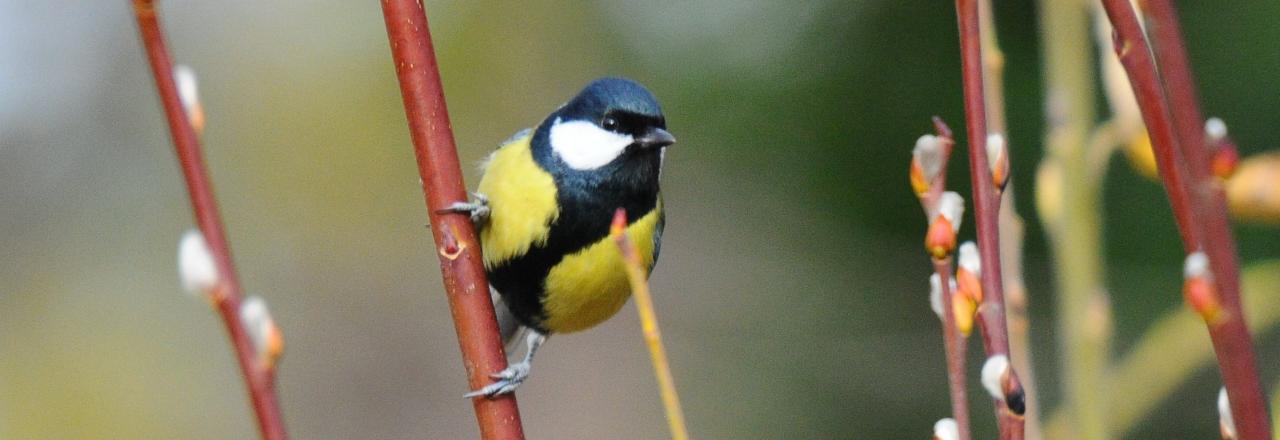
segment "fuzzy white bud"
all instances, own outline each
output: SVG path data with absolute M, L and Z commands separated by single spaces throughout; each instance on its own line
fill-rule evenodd
M 1009 368 L 1009 361 L 1007 356 L 1002 354 L 997 354 L 987 359 L 982 368 L 981 373 L 981 383 L 993 399 L 1001 400 L 1005 400 L 1002 384 L 1003 379 Z
M 934 440 L 959 440 L 959 429 L 955 420 L 951 418 L 944 418 L 937 421 L 934 426 Z
M 196 230 L 188 230 L 182 237 L 179 244 L 178 261 L 179 271 L 182 284 L 185 290 L 192 295 L 210 294 L 219 282 L 219 274 L 211 252 L 202 234 Z
M 269 312 L 266 302 L 260 296 L 251 296 L 243 300 L 240 306 L 240 319 L 253 344 L 257 357 L 265 364 L 269 364 L 278 353 L 276 352 L 280 337 L 275 323 Z
M 917 139 L 912 155 L 920 165 L 926 181 L 930 182 L 941 172 L 943 164 L 943 157 L 944 147 L 942 138 L 934 135 L 926 134 Z
M 981 276 L 981 261 L 979 252 L 975 243 L 971 241 L 966 241 L 960 245 L 958 261 L 960 267 L 976 276 Z
M 1228 135 L 1228 127 L 1222 119 L 1216 117 L 1212 117 L 1205 121 L 1205 135 L 1211 140 L 1220 140 L 1224 138 Z
M 200 103 L 198 92 L 198 86 L 196 74 L 193 69 L 185 65 L 176 65 L 173 71 L 174 79 L 178 89 L 180 100 L 189 116 L 195 111 L 195 107 Z
M 929 277 L 930 287 L 930 306 L 934 313 L 941 319 L 943 319 L 943 304 L 940 277 L 936 272 Z
M 930 283 L 930 302 L 931 310 L 937 315 L 940 320 L 944 319 L 944 313 L 940 277 L 937 273 L 930 275 L 929 281 Z M 949 281 L 949 290 L 953 295 L 957 290 L 957 281 L 953 276 Z
M 1218 394 L 1217 405 L 1220 421 L 1220 426 L 1225 437 L 1233 439 L 1237 438 L 1236 431 L 1228 397 L 1227 390 L 1223 386 Z
M 1184 265 L 1184 277 L 1188 279 L 1204 276 L 1209 273 L 1209 261 L 1207 255 L 1202 252 L 1197 251 L 1187 256 Z
M 951 224 L 954 232 L 958 233 L 960 228 L 965 207 L 963 196 L 953 191 L 946 191 L 939 197 L 937 213 L 947 219 Z
M 986 142 L 986 155 L 989 167 L 992 171 L 996 171 L 997 166 L 999 162 L 1006 155 L 1007 147 L 1005 137 L 999 133 L 992 133 L 988 135 Z

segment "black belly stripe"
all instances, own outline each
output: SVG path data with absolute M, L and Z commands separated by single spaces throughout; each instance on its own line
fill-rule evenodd
M 560 211 L 557 221 L 551 225 L 548 239 L 544 245 L 531 247 L 528 252 L 490 268 L 488 274 L 490 283 L 498 290 L 507 306 L 522 324 L 544 332 L 548 331 L 542 324 L 546 317 L 542 302 L 545 292 L 544 282 L 551 269 L 566 256 L 577 252 L 607 237 L 614 211 L 619 207 L 626 208 L 628 226 L 653 211 L 657 207 L 658 189 L 655 175 L 650 183 L 616 178 L 601 180 L 588 173 L 565 173 L 555 177 L 558 190 L 557 199 Z M 660 230 L 655 233 L 655 237 L 660 237 Z M 662 221 L 656 226 L 661 229 Z

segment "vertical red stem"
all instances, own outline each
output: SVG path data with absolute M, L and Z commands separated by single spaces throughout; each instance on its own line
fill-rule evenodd
M 489 383 L 491 374 L 505 369 L 507 364 L 493 309 L 475 230 L 467 215 L 444 213 L 440 210 L 467 198 L 445 101 L 444 94 L 424 6 L 418 0 L 383 0 L 382 4 L 392 55 L 400 85 L 410 132 L 420 173 L 434 239 L 439 249 L 440 265 L 471 389 L 477 389 Z M 515 396 L 508 394 L 491 399 L 480 397 L 472 400 L 482 437 L 486 439 L 521 439 L 524 435 Z
M 1239 273 L 1232 236 L 1221 189 L 1210 172 L 1210 154 L 1206 146 L 1192 77 L 1173 5 L 1165 0 L 1147 1 L 1160 69 L 1159 71 L 1135 12 L 1127 0 L 1102 0 L 1115 31 L 1116 49 L 1129 77 L 1152 139 L 1158 165 L 1188 253 L 1202 250 L 1208 256 L 1214 280 L 1228 319 L 1208 327 L 1229 399 L 1238 435 L 1242 440 L 1271 439 L 1269 420 L 1256 369 L 1255 356 L 1239 299 Z
M 983 273 L 981 278 L 984 291 L 984 304 L 983 311 L 985 325 L 998 324 L 984 332 L 983 338 L 990 354 L 1007 354 L 1007 341 L 1004 322 L 1002 279 L 999 261 L 997 225 L 999 202 L 999 191 L 994 187 L 986 156 L 986 133 L 981 57 L 978 31 L 977 2 L 972 0 L 956 0 L 960 25 L 964 98 L 969 154 L 979 249 L 981 257 Z
M 956 292 L 951 291 L 950 281 L 952 270 L 950 258 L 933 260 L 935 272 L 940 278 L 940 289 L 943 313 L 943 323 L 944 351 L 946 358 L 952 415 L 957 424 L 960 440 L 969 440 L 971 436 L 970 420 L 965 369 L 966 349 L 966 337 L 961 333 L 956 325 L 955 311 L 952 298 Z
M 999 245 L 998 217 L 1001 189 L 996 187 L 987 161 L 986 142 L 987 135 L 979 10 L 977 0 L 956 0 L 957 20 L 959 29 L 966 124 L 978 243 L 981 258 L 984 299 L 980 309 L 983 340 L 988 356 L 1008 353 L 1008 344 Z M 997 415 L 1000 419 L 1001 438 L 1021 438 L 1023 419 L 1011 413 L 1002 399 L 997 399 L 996 406 Z M 1015 387 L 1021 393 L 1015 374 L 1010 374 Z
M 237 357 L 238 363 L 246 383 L 262 437 L 269 440 L 285 440 L 287 436 L 275 391 L 273 372 L 256 363 L 255 349 L 240 319 L 241 289 L 232 260 L 210 181 L 202 155 L 202 149 L 197 134 L 188 121 L 173 78 L 173 69 L 153 0 L 133 0 L 133 7 L 150 65 L 162 103 L 174 145 L 185 179 L 197 224 L 206 241 L 219 273 L 219 284 L 214 295 L 216 307 L 227 329 Z

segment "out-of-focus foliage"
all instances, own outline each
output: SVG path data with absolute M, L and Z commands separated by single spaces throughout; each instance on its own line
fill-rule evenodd
M 653 278 L 654 294 L 693 434 L 700 438 L 923 438 L 948 408 L 939 329 L 927 303 L 929 267 L 918 246 L 925 226 L 906 176 L 911 145 L 935 113 L 962 126 L 954 14 L 947 3 L 885 1 L 793 3 L 719 0 L 695 2 L 427 2 L 462 158 L 472 164 L 514 131 L 531 125 L 595 76 L 624 74 L 648 85 L 664 104 L 671 130 L 681 141 L 669 153 L 664 179 L 669 216 L 662 259 Z M 467 438 L 476 432 L 449 317 L 438 277 L 379 8 L 375 2 L 203 2 L 172 0 L 160 2 L 176 59 L 198 71 L 208 122 L 203 140 L 246 289 L 267 298 L 289 342 L 278 383 L 288 424 L 296 438 Z M 204 304 L 181 293 L 175 270 L 175 244 L 192 220 L 127 2 L 0 2 L 0 438 L 252 438 L 252 419 L 221 325 Z M 634 314 L 629 309 L 596 331 L 553 338 L 519 397 L 528 431 L 533 438 L 660 438 L 666 429 Z M 1226 5 L 1186 3 L 1182 14 L 1207 113 L 1225 118 L 1244 156 L 1275 147 L 1280 65 L 1280 4 L 1257 0 Z M 1121 350 L 1158 314 L 1180 306 L 1179 245 L 1162 190 L 1125 167 L 1113 167 L 1107 180 L 1106 251 Z M 1036 23 L 1030 2 L 998 3 L 997 18 L 1006 55 L 1010 142 L 1020 210 L 1032 220 L 1033 169 L 1040 156 L 1041 92 Z M 1039 378 L 1046 408 L 1057 403 L 1048 266 L 1041 231 L 1031 223 L 1027 257 Z M 1213 436 L 1216 375 L 1206 369 L 1135 436 Z M 1280 254 L 1280 235 L 1265 226 L 1241 226 L 1238 233 L 1245 262 Z M 978 436 L 994 433 L 984 398 L 973 394 Z M 1259 346 L 1266 383 L 1277 351 Z M 957 159 L 951 181 L 963 191 L 967 180 Z

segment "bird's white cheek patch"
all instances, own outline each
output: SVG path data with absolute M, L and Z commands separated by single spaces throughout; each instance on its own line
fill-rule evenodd
M 632 136 L 607 131 L 588 121 L 577 121 L 561 122 L 558 118 L 550 129 L 549 138 L 552 149 L 564 162 L 574 169 L 583 170 L 596 169 L 611 162 L 621 154 L 634 140 Z

